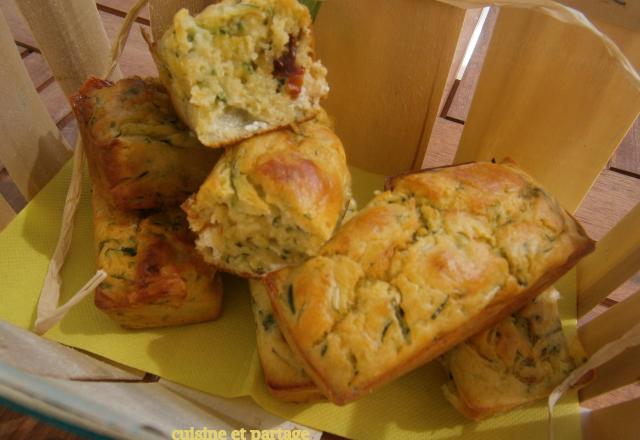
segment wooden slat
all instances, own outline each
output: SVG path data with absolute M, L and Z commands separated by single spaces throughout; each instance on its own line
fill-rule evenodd
M 16 213 L 20 212 L 27 204 L 26 200 L 17 187 L 9 175 L 6 169 L 2 169 L 0 172 L 0 193 L 9 204 Z
M 555 195 L 569 211 L 575 210 L 640 111 L 640 93 L 598 39 L 586 30 L 575 26 L 569 26 L 541 13 L 531 11 L 506 8 L 499 15 L 455 162 L 511 157 L 517 161 Z
M 631 174 L 640 178 L 640 118 L 638 118 L 619 146 L 610 163 L 612 169 Z
M 611 307 L 605 312 L 579 328 L 580 339 L 584 347 L 588 353 L 592 354 L 607 343 L 617 339 L 630 329 L 633 325 L 637 323 L 640 316 L 640 289 L 628 298 L 621 302 Z M 640 369 L 640 357 L 637 363 L 636 368 Z
M 604 170 L 598 178 L 576 212 L 576 217 L 583 225 L 590 236 L 595 240 L 599 240 L 625 216 L 636 204 L 640 203 L 640 179 L 633 178 L 610 170 Z
M 640 398 L 634 400 L 609 407 L 590 412 L 585 415 L 584 429 L 583 430 L 585 440 L 630 440 L 638 438 L 638 416 L 640 413 Z
M 331 91 L 325 105 L 328 112 L 336 117 L 336 130 L 344 143 L 350 163 L 367 170 L 385 174 L 393 174 L 421 166 L 439 106 L 464 16 L 463 10 L 433 1 L 399 0 L 392 2 L 384 0 L 361 1 L 355 0 L 323 2 L 315 24 L 318 56 L 328 68 Z M 375 50 L 363 50 L 368 47 L 375 47 Z
M 33 35 L 29 26 L 20 12 L 15 0 L 0 0 L 0 8 L 7 22 L 12 35 L 15 41 L 26 47 L 33 49 L 38 50 L 38 45 Z
M 455 51 L 452 60 L 441 102 L 439 113 L 442 116 L 444 106 L 451 92 L 452 87 L 455 81 L 456 74 L 462 61 L 465 52 L 477 22 L 481 14 L 482 8 L 475 8 L 473 9 L 466 9 L 464 12 L 464 17 Z
M 62 135 L 66 140 L 69 145 L 74 145 L 76 141 L 78 134 L 78 129 L 77 122 L 72 113 L 70 119 L 61 121 L 58 125 L 60 129 Z
M 621 302 L 630 296 L 635 292 L 640 289 L 640 271 L 633 276 L 625 283 L 607 297 L 617 302 Z
M 472 56 L 465 72 L 454 95 L 447 113 L 448 117 L 461 121 L 465 121 L 467 117 L 475 91 L 482 66 L 484 62 L 499 11 L 499 7 L 492 7 L 486 19 L 480 36 Z
M 72 110 L 69 102 L 58 82 L 54 81 L 39 92 L 41 98 L 44 104 L 55 123 L 57 124 L 65 118 Z
M 29 53 L 29 50 L 25 47 L 21 46 L 16 43 L 16 45 L 21 56 L 24 57 Z
M 207 5 L 212 3 L 212 0 L 149 0 L 149 14 L 151 22 L 152 33 L 154 40 L 158 40 L 162 36 L 164 32 L 172 23 L 173 17 L 178 10 L 182 8 L 186 8 L 193 14 L 197 13 Z
M 617 304 L 579 328 L 580 340 L 588 353 L 593 353 L 607 343 L 616 340 L 637 323 L 640 315 L 640 290 L 622 302 Z M 596 370 L 596 379 L 581 391 L 582 399 L 586 400 L 634 382 L 640 380 L 640 347 L 633 347 Z
M 147 27 L 138 23 L 133 24 L 128 40 L 119 62 L 120 67 L 122 74 L 126 77 L 134 75 L 145 76 L 157 76 L 158 73 L 146 43 L 142 37 L 139 27 Z M 123 18 L 100 10 L 99 14 L 107 34 L 110 41 L 113 42 L 117 35 L 123 22 Z
M 110 45 L 99 15 L 94 2 L 84 1 L 52 0 L 40 0 L 36 2 L 25 0 L 18 0 L 17 3 L 22 13 L 29 24 L 43 54 L 66 96 L 74 94 L 89 75 L 103 75 L 110 63 Z
M 627 350 L 604 365 L 595 370 L 595 377 L 592 383 L 589 384 L 580 391 L 580 398 L 584 401 L 598 397 L 610 392 L 640 381 L 640 347 L 636 346 Z
M 15 212 L 11 206 L 6 200 L 2 194 L 0 194 L 0 232 L 15 216 Z
M 578 316 L 582 316 L 591 309 L 624 282 L 640 270 L 640 217 L 640 204 L 638 204 L 598 243 L 595 252 L 583 259 L 577 266 Z
M 0 77 L 0 94 L 5 111 L 0 118 L 0 160 L 4 165 L 22 194 L 28 199 L 34 196 L 42 186 L 48 182 L 70 156 L 69 148 L 62 139 L 59 132 L 34 88 L 14 43 L 4 17 L 0 14 Z
M 422 164 L 422 168 L 427 168 L 443 166 L 452 164 L 456 153 L 463 129 L 463 125 L 440 117 L 438 117 L 435 122 L 427 150 L 427 154 Z
M 40 53 L 33 52 L 23 58 L 24 63 L 33 83 L 37 90 L 45 87 L 42 86 L 48 85 L 53 79 L 53 75 L 49 67 L 44 58 Z

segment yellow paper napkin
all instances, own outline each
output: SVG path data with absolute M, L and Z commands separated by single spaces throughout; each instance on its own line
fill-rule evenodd
M 547 436 L 545 401 L 477 424 L 466 420 L 445 401 L 440 388 L 446 378 L 438 364 L 431 363 L 384 387 L 369 397 L 342 407 L 327 403 L 303 404 L 288 404 L 272 398 L 264 385 L 255 346 L 255 338 L 248 286 L 244 280 L 226 276 L 224 280 L 224 300 L 222 316 L 214 322 L 157 330 L 135 331 L 122 329 L 94 307 L 92 297 L 86 298 L 45 336 L 50 339 L 100 355 L 118 362 L 202 391 L 225 397 L 251 396 L 268 411 L 311 427 L 352 438 L 375 439 L 459 438 L 472 439 L 539 439 Z M 65 194 L 69 181 L 71 168 L 69 163 L 29 204 L 0 235 L 0 318 L 24 328 L 30 328 L 34 320 L 37 300 L 58 233 Z M 63 271 L 64 284 L 61 301 L 65 302 L 95 272 L 89 188 L 86 179 L 78 212 L 71 250 Z M 569 393 L 556 408 L 554 426 L 557 439 L 581 438 L 579 410 L 576 393 Z M 382 189 L 383 177 L 352 168 L 354 191 L 360 207 L 364 205 L 375 189 Z M 575 292 L 571 278 L 557 286 L 563 295 L 561 307 L 565 325 L 575 328 Z

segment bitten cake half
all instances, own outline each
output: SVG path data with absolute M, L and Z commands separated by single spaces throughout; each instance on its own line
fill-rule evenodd
M 95 78 L 88 79 L 79 92 L 71 100 L 81 132 L 94 184 L 111 205 L 122 210 L 155 209 L 177 206 L 196 190 L 213 167 L 220 154 L 203 146 L 179 119 L 172 107 L 169 96 L 158 80 L 133 77 L 113 83 Z
M 160 40 L 150 46 L 162 80 L 169 90 L 175 106 L 182 120 L 193 129 L 202 143 L 211 147 L 224 146 L 266 131 L 311 118 L 319 109 L 319 100 L 327 94 L 326 69 L 314 57 L 311 19 L 308 10 L 296 0 L 224 0 L 206 8 L 193 18 L 185 8 L 175 15 L 173 23 Z
M 489 327 L 528 303 L 595 247 L 575 220 L 529 176 L 514 165 L 474 163 L 420 172 L 391 180 L 388 190 L 379 194 L 339 230 L 317 255 L 298 267 L 275 272 L 265 278 L 280 329 L 308 373 L 328 399 L 342 405 L 363 396 L 380 386 L 438 356 L 472 335 Z
M 226 271 L 247 277 L 259 277 L 285 266 L 298 264 L 317 252 L 331 236 L 343 217 L 351 200 L 351 180 L 342 144 L 330 128 L 313 120 L 294 128 L 281 130 L 254 137 L 226 150 L 224 154 L 198 192 L 183 204 L 191 228 L 198 236 L 196 245 L 206 261 Z
M 252 306 L 256 327 L 256 343 L 266 383 L 270 392 L 276 397 L 286 401 L 302 403 L 319 400 L 323 398 L 319 390 L 304 370 L 302 364 L 296 357 L 289 347 L 278 327 L 265 286 L 258 280 L 249 280 L 252 299 Z
M 195 249 L 193 234 L 189 231 L 184 213 L 178 208 L 146 216 L 141 214 L 115 210 L 94 190 L 93 197 L 94 231 L 98 268 L 104 270 L 109 276 L 95 290 L 95 305 L 125 328 L 145 328 L 178 325 L 207 321 L 217 318 L 221 311 L 222 295 L 222 285 L 220 277 L 215 268 L 205 263 Z
M 559 293 L 551 287 L 525 307 L 488 329 L 473 336 L 445 354 L 441 360 L 451 379 L 443 387 L 444 395 L 458 410 L 471 419 L 479 420 L 546 397 L 577 367 L 586 361 L 586 356 L 577 339 L 570 343 L 564 335 L 557 304 Z

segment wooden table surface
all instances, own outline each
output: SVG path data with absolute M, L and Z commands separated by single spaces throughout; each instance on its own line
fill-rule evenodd
M 640 201 L 640 118 L 634 125 L 615 153 L 606 169 L 604 169 L 576 215 L 594 239 L 599 239 L 633 207 Z M 449 96 L 455 73 L 479 15 L 479 10 L 468 10 L 442 104 L 449 98 L 449 104 L 436 121 L 424 165 L 437 166 L 450 164 L 454 157 L 490 37 L 496 13 L 491 12 L 465 74 L 454 92 Z M 34 84 L 52 117 L 67 140 L 73 146 L 77 133 L 77 126 L 68 102 L 39 51 L 37 44 L 13 0 L 0 0 L 0 7 L 9 25 L 23 60 Z M 0 438 L 25 439 L 76 439 L 80 437 L 16 412 L 0 405 Z M 124 75 L 155 76 L 156 70 L 139 32 L 134 28 L 121 60 L 121 68 Z M 126 12 L 135 0 L 98 0 L 97 6 L 109 37 L 114 38 Z M 620 301 L 640 287 L 640 274 L 637 274 L 584 319 L 588 320 Z M 24 207 L 25 201 L 0 163 L 0 191 L 17 212 Z M 636 383 L 624 389 L 582 404 L 594 408 L 640 396 L 640 385 Z M 137 21 L 138 26 L 149 26 L 148 11 L 145 7 Z

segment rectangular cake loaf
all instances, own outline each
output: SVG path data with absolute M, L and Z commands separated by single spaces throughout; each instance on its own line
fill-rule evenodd
M 186 324 L 207 321 L 217 318 L 221 310 L 222 300 L 222 284 L 220 276 L 215 267 L 207 265 L 195 249 L 193 234 L 189 231 L 185 214 L 177 208 L 160 213 L 146 214 L 121 211 L 112 208 L 94 188 L 93 198 L 94 232 L 98 268 L 103 270 L 109 275 L 95 290 L 95 305 L 121 325 L 128 328 L 147 328 Z
M 280 329 L 308 373 L 327 398 L 338 404 L 344 404 L 363 396 L 380 386 L 435 358 L 470 336 L 489 327 L 531 301 L 594 248 L 594 243 L 575 220 L 525 172 L 511 164 L 473 163 L 410 174 L 389 180 L 387 191 L 379 194 L 338 231 L 317 255 L 295 269 L 287 269 L 270 274 L 266 280 Z
M 532 302 L 492 327 L 473 336 L 442 356 L 442 363 L 449 375 L 450 380 L 443 386 L 444 395 L 461 413 L 472 419 L 479 420 L 546 397 L 578 366 L 586 361 L 586 356 L 578 340 L 568 341 L 563 331 L 557 304 L 559 293 L 550 287 Z
M 263 283 L 258 280 L 249 280 L 252 299 L 252 306 L 256 327 L 256 343 L 264 376 L 268 389 L 274 396 L 287 401 L 300 403 L 319 400 L 323 398 L 319 390 L 304 370 L 302 364 L 293 353 L 281 333 L 273 313 L 269 297 Z
M 82 136 L 94 187 L 98 187 L 103 195 L 112 206 L 122 210 L 157 209 L 177 206 L 199 187 L 213 167 L 221 153 L 204 147 L 179 119 L 174 110 L 167 92 L 157 79 L 125 78 L 115 83 L 95 78 L 88 79 L 78 93 L 71 100 Z

